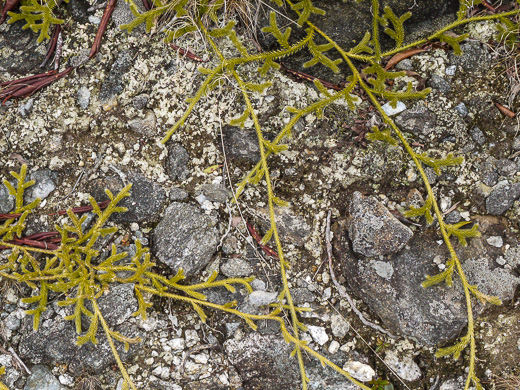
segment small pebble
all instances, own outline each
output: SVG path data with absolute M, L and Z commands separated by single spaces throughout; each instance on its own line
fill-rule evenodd
M 342 368 L 353 376 L 356 379 L 360 381 L 365 382 L 372 380 L 376 373 L 373 368 L 366 364 L 356 361 L 348 361 Z
M 91 96 L 90 92 L 88 88 L 84 86 L 83 86 L 81 87 L 80 87 L 77 93 L 77 103 L 79 107 L 83 110 L 87 108 L 90 102 L 90 96 Z
M 95 25 L 99 25 L 101 21 L 102 20 L 98 17 L 91 15 L 88 18 L 89 22 Z
M 492 236 L 486 239 L 486 240 L 489 245 L 499 248 L 503 246 L 503 238 L 500 236 Z
M 382 106 L 383 111 L 389 116 L 393 116 L 398 114 L 406 110 L 406 106 L 403 102 L 399 101 L 398 101 L 396 107 L 395 105 L 395 109 L 389 102 Z
M 340 346 L 339 342 L 338 342 L 335 340 L 333 340 L 330 344 L 328 350 L 330 354 L 334 354 L 339 350 Z
M 463 102 L 460 102 L 455 108 L 455 109 L 459 115 L 463 118 L 465 118 L 469 113 L 469 112 L 466 106 Z
M 322 346 L 329 340 L 329 336 L 328 336 L 324 327 L 317 326 L 313 326 L 309 325 L 310 326 L 307 326 L 309 332 L 312 338 L 315 342 L 321 346 Z
M 453 66 L 446 67 L 445 72 L 446 75 L 451 76 L 455 75 L 456 71 L 456 65 L 451 65 Z
M 278 297 L 278 293 L 274 292 L 258 291 L 253 291 L 249 296 L 249 302 L 251 305 L 258 306 L 264 306 L 277 301 Z

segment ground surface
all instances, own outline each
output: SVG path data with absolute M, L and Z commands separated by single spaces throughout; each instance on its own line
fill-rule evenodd
M 165 146 L 158 141 L 188 107 L 184 99 L 194 94 L 202 79 L 195 62 L 180 56 L 156 36 L 149 36 L 138 30 L 130 35 L 111 26 L 99 54 L 67 77 L 29 98 L 0 106 L 0 166 L 3 177 L 26 162 L 39 187 L 34 193 L 44 198 L 36 219 L 29 222 L 27 234 L 50 230 L 59 219 L 47 215 L 57 210 L 86 204 L 88 193 L 103 201 L 103 188 L 119 189 L 125 181 L 135 183 L 128 213 L 114 220 L 121 230 L 110 239 L 122 250 L 132 252 L 135 238 L 152 247 L 162 273 L 182 266 L 197 281 L 218 270 L 227 277 L 256 276 L 255 290 L 266 296 L 281 289 L 278 265 L 255 244 L 240 221 L 241 215 L 263 233 L 268 223 L 264 187 L 247 187 L 238 206 L 231 206 L 232 190 L 259 159 L 256 137 L 249 122 L 243 130 L 226 124 L 244 110 L 238 89 L 225 83 L 201 101 L 187 122 Z M 441 270 L 445 259 L 438 232 L 422 220 L 401 224 L 388 210 L 402 211 L 424 196 L 423 186 L 406 154 L 400 148 L 367 141 L 362 135 L 381 120 L 367 101 L 361 98 L 356 112 L 349 111 L 346 104 L 331 105 L 321 121 L 311 114 L 295 126 L 288 151 L 269 159 L 276 195 L 292 203 L 279 214 L 281 235 L 291 268 L 288 274 L 297 304 L 314 308 L 303 320 L 311 328 L 301 337 L 339 365 L 375 370 L 375 376 L 390 380 L 395 389 L 460 389 L 466 361 L 434 358 L 436 347 L 456 338 L 465 326 L 465 311 L 459 290 L 439 287 L 427 291 L 418 286 L 426 274 Z M 513 86 L 505 73 L 507 66 L 498 46 L 481 44 L 491 39 L 489 24 L 472 29 L 461 58 L 439 48 L 404 61 L 399 66 L 418 75 L 396 81 L 395 89 L 406 81 L 425 82 L 434 89 L 424 101 L 405 103 L 408 108 L 396 117 L 396 122 L 415 143 L 415 147 L 439 156 L 451 152 L 465 156 L 464 164 L 437 175 L 429 171 L 437 198 L 451 223 L 472 219 L 481 225 L 482 237 L 470 242 L 469 250 L 458 247 L 470 280 L 486 293 L 501 296 L 505 305 L 487 310 L 477 306 L 478 370 L 486 388 L 492 388 L 497 375 L 520 374 L 520 324 L 518 293 L 520 189 L 520 142 L 517 119 L 502 116 L 491 101 L 520 109 L 517 99 L 508 100 Z M 238 319 L 214 311 L 205 325 L 190 307 L 157 298 L 146 322 L 130 316 L 137 304 L 131 290 L 113 289 L 106 299 L 107 312 L 117 311 L 111 324 L 125 334 L 142 335 L 146 341 L 131 348 L 126 364 L 139 389 L 295 389 L 300 382 L 296 361 L 289 358 L 290 349 L 271 324 L 261 324 L 256 334 Z M 36 334 L 19 298 L 32 294 L 28 288 L 2 282 L 0 325 L 3 348 L 12 347 L 33 372 L 31 379 L 8 352 L 0 354 L 0 363 L 8 368 L 4 381 L 13 389 L 42 389 L 45 379 L 50 387 L 85 388 L 90 383 L 105 388 L 116 388 L 119 378 L 107 345 L 88 349 L 75 347 L 73 326 L 62 318 L 69 313 L 53 304 Z M 319 98 L 312 84 L 297 83 L 281 73 L 272 72 L 273 87 L 253 101 L 267 137 L 274 137 L 289 117 L 284 106 L 303 107 Z M 44 46 L 35 44 L 35 36 L 18 25 L 0 27 L 0 82 L 33 72 L 45 54 Z M 331 281 L 325 247 L 325 224 L 331 209 L 335 276 L 346 287 L 365 316 L 402 337 L 394 341 L 362 323 Z M 78 63 L 86 57 L 97 27 L 81 14 L 65 36 L 63 60 Z M 312 389 L 351 389 L 349 382 L 307 358 Z M 222 304 L 237 298 L 240 310 L 263 311 L 241 291 L 231 295 L 225 290 L 208 291 L 208 300 Z M 200 42 L 186 41 L 202 58 L 212 60 Z M 0 191 L 0 213 L 10 212 L 10 197 Z M 128 22 L 128 10 L 116 11 L 116 24 Z M 371 216 L 386 227 L 384 238 L 374 226 Z M 174 259 L 171 254 L 184 251 L 188 242 L 191 253 Z M 364 243 L 356 241 L 355 232 L 368 235 Z M 244 71 L 255 81 L 258 77 L 253 67 Z

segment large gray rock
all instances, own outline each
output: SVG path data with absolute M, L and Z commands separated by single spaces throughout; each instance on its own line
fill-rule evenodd
M 352 197 L 349 207 L 350 216 L 348 230 L 353 249 L 357 253 L 369 257 L 389 254 L 397 252 L 402 249 L 411 238 L 413 234 L 411 230 L 400 222 L 389 212 L 387 208 L 373 197 L 365 197 L 359 192 L 355 192 Z
M 21 357 L 32 364 L 68 364 L 70 372 L 76 375 L 86 372 L 100 373 L 104 369 L 115 362 L 110 346 L 100 325 L 97 336 L 98 345 L 87 343 L 80 347 L 76 345 L 77 336 L 72 322 L 64 319 L 58 315 L 51 319 L 44 320 L 37 331 L 32 331 L 32 318 L 28 317 L 24 320 L 22 335 L 18 348 Z M 112 329 L 128 337 L 144 336 L 134 324 L 125 323 Z M 131 344 L 129 351 L 125 351 L 123 344 L 116 342 L 116 348 L 122 360 L 126 361 L 140 348 L 140 344 Z
M 445 246 L 437 244 L 438 236 L 433 233 L 423 232 L 414 236 L 405 249 L 398 253 L 384 258 L 384 261 L 374 258 L 357 257 L 349 248 L 346 240 L 334 250 L 345 258 L 344 275 L 357 296 L 363 299 L 373 312 L 378 315 L 392 333 L 412 338 L 424 344 L 433 345 L 442 344 L 457 336 L 467 324 L 467 317 L 464 297 L 458 277 L 454 275 L 454 287 L 448 287 L 443 283 L 425 289 L 421 285 L 427 275 L 434 275 L 441 272 L 436 264 L 443 263 L 449 256 Z M 476 284 L 479 290 L 484 293 L 498 296 L 504 300 L 512 299 L 520 279 L 504 269 L 497 267 L 493 260 L 501 255 L 501 250 L 486 243 L 487 235 L 484 231 L 482 237 L 469 240 L 469 246 L 465 248 L 455 245 L 470 284 Z M 475 317 L 483 310 L 482 306 L 474 305 Z M 486 221 L 481 217 L 480 225 L 485 226 Z M 381 268 L 381 263 L 385 263 L 387 267 Z
M 128 211 L 124 213 L 117 213 L 112 215 L 111 220 L 120 223 L 145 222 L 157 222 L 160 217 L 160 213 L 166 200 L 166 192 L 161 186 L 145 177 L 141 173 L 131 171 L 126 174 L 126 181 L 132 184 L 129 197 L 124 198 L 118 205 L 123 207 L 127 207 Z M 116 196 L 124 186 L 120 176 L 109 176 L 109 177 L 97 179 L 92 184 L 92 196 L 99 202 L 109 199 L 103 190 L 108 189 Z
M 186 275 L 194 275 L 209 263 L 218 243 L 217 218 L 203 213 L 201 209 L 195 205 L 177 202 L 173 202 L 166 210 L 163 218 L 157 226 L 154 233 L 152 250 L 156 257 L 176 272 L 182 267 Z
M 490 214 L 496 215 L 500 215 L 506 212 L 513 204 L 516 199 L 520 197 L 520 183 L 511 184 L 505 181 L 499 183 L 494 187 L 492 191 L 486 199 L 486 211 Z
M 24 390 L 65 390 L 56 377 L 54 377 L 48 368 L 42 365 L 37 365 L 31 368 L 31 375 L 27 379 Z
M 262 335 L 254 331 L 239 340 L 233 339 L 227 340 L 224 344 L 224 350 L 229 360 L 239 373 L 243 381 L 244 388 L 251 390 L 269 389 L 286 390 L 291 390 L 302 387 L 297 359 L 289 357 L 294 345 L 287 344 L 280 335 Z M 323 368 L 317 360 L 305 358 L 306 372 L 310 380 L 308 388 L 314 390 L 353 390 L 358 388 L 344 377 L 329 368 Z M 335 354 L 333 362 L 341 367 L 347 361 L 347 356 L 342 354 Z

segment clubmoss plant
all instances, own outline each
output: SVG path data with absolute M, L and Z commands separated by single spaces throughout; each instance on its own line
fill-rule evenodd
M 205 307 L 234 314 L 242 318 L 255 330 L 255 320 L 267 319 L 279 322 L 283 338 L 294 346 L 293 355 L 297 357 L 304 390 L 308 382 L 302 352 L 306 352 L 343 375 L 362 389 L 370 389 L 305 344 L 298 335 L 307 328 L 299 319 L 300 308 L 295 307 L 288 285 L 287 268 L 291 266 L 285 257 L 275 218 L 275 205 L 284 206 L 287 200 L 280 199 L 274 192 L 269 169 L 269 157 L 287 149 L 283 142 L 291 136 L 292 129 L 301 118 L 314 113 L 321 119 L 327 106 L 344 101 L 353 111 L 360 98 L 353 93 L 361 88 L 382 118 L 387 128 L 373 127 L 368 139 L 402 147 L 413 161 L 423 181 L 427 195 L 424 205 L 408 210 L 406 217 L 424 216 L 429 224 L 436 223 L 449 253 L 444 272 L 427 277 L 423 284 L 424 288 L 444 282 L 451 287 L 455 272 L 458 276 L 464 292 L 468 323 L 466 333 L 454 345 L 438 350 L 437 356 L 453 355 L 456 360 L 468 348 L 468 372 L 464 390 L 473 385 L 478 389 L 483 389 L 475 372 L 476 346 L 472 298 L 500 305 L 499 299 L 484 294 L 468 281 L 450 238 L 456 236 L 462 246 L 467 245 L 467 239 L 479 236 L 478 225 L 466 229 L 466 222 L 451 225 L 445 222 L 424 169 L 427 165 L 439 174 L 444 167 L 461 165 L 463 158 L 450 153 L 442 158 L 434 158 L 426 153 L 417 153 L 395 123 L 382 108 L 382 102 L 388 101 L 395 106 L 398 101 L 425 98 L 430 90 L 415 91 L 410 83 L 404 91 L 392 91 L 387 88 L 387 81 L 402 77 L 406 73 L 385 69 L 382 59 L 433 41 L 447 42 L 457 55 L 461 53 L 460 44 L 468 35 L 453 36 L 450 31 L 469 23 L 494 19 L 502 21 L 505 31 L 513 31 L 517 26 L 508 19 L 520 13 L 517 9 L 503 13 L 468 17 L 471 8 L 480 4 L 481 0 L 461 0 L 455 21 L 422 39 L 407 43 L 404 24 L 411 14 L 396 15 L 389 6 L 381 9 L 380 0 L 371 0 L 372 23 L 362 40 L 354 47 L 348 50 L 342 47 L 311 21 L 311 15 L 325 13 L 309 0 L 272 0 L 279 6 L 286 5 L 298 16 L 297 24 L 305 33 L 297 42 L 291 39 L 292 28 L 281 29 L 277 24 L 276 16 L 273 12 L 264 32 L 273 34 L 278 43 L 278 50 L 252 54 L 235 32 L 235 22 L 230 21 L 223 26 L 219 23 L 219 13 L 225 6 L 225 0 L 203 1 L 177 0 L 166 2 L 154 0 L 154 9 L 141 13 L 133 0 L 126 0 L 136 19 L 122 28 L 130 31 L 142 23 L 149 32 L 163 16 L 173 15 L 174 22 L 164 26 L 165 42 L 199 30 L 217 57 L 213 66 L 198 68 L 205 78 L 195 95 L 187 99 L 189 106 L 171 129 L 166 132 L 162 142 L 167 142 L 174 132 L 184 125 L 196 105 L 219 84 L 225 75 L 240 87 L 244 110 L 229 122 L 243 127 L 248 120 L 252 121 L 258 140 L 261 159 L 237 187 L 236 196 L 240 197 L 247 185 L 264 184 L 270 218 L 270 227 L 261 242 L 275 241 L 283 287 L 276 304 L 267 315 L 246 314 L 234 309 L 235 301 L 221 306 L 206 301 L 201 289 L 222 286 L 233 292 L 237 284 L 250 291 L 249 279 L 226 279 L 217 281 L 214 273 L 206 282 L 190 285 L 180 284 L 184 277 L 181 269 L 175 276 L 168 278 L 155 273 L 148 249 L 136 241 L 137 251 L 132 258 L 113 247 L 108 258 L 100 261 L 100 250 L 96 245 L 100 237 L 116 231 L 116 227 L 105 227 L 111 214 L 125 211 L 118 203 L 129 194 L 130 185 L 115 196 L 107 190 L 111 203 L 102 211 L 94 199 L 90 200 L 97 220 L 91 228 L 83 228 L 84 217 L 79 218 L 71 210 L 67 213 L 71 223 L 55 227 L 62 239 L 58 249 L 29 248 L 12 243 L 13 237 L 22 237 L 26 218 L 34 211 L 38 201 L 23 205 L 23 192 L 32 182 L 25 182 L 26 166 L 13 175 L 17 181 L 16 187 L 4 181 L 10 193 L 17 198 L 14 213 L 21 215 L 6 220 L 0 228 L 0 244 L 12 248 L 7 263 L 0 266 L 0 276 L 26 283 L 36 294 L 25 301 L 36 305 L 31 311 L 36 329 L 50 293 L 67 293 L 68 297 L 59 304 L 74 306 L 74 314 L 68 318 L 75 321 L 79 344 L 96 343 L 99 326 L 107 337 L 124 379 L 123 389 L 135 388 L 116 351 L 114 341 L 128 344 L 139 342 L 109 329 L 96 300 L 115 283 L 133 283 L 140 308 L 135 314 L 146 318 L 146 309 L 152 305 L 144 299 L 144 292 L 189 303 L 205 322 Z M 263 92 L 270 87 L 269 73 L 280 68 L 279 60 L 306 49 L 313 57 L 303 66 L 310 67 L 320 63 L 338 73 L 340 63 L 345 63 L 351 72 L 342 91 L 330 91 L 317 79 L 313 84 L 320 93 L 319 100 L 303 108 L 285 107 L 292 116 L 272 141 L 265 138 L 251 95 Z M 35 0 L 25 0 L 21 14 L 10 13 L 10 23 L 20 19 L 27 21 L 26 27 L 40 32 L 40 39 L 47 37 L 49 23 L 59 23 L 36 8 Z M 242 68 L 248 64 L 258 64 L 258 74 L 266 79 L 264 83 L 254 83 L 247 80 Z M 228 57 L 218 48 L 221 39 L 228 39 L 236 50 L 236 56 Z M 383 50 L 379 42 L 383 33 L 395 42 L 393 49 Z M 90 318 L 88 329 L 84 330 L 81 320 L 82 313 Z M 285 310 L 289 311 L 290 325 L 286 324 L 281 314 Z M 359 63 L 364 64 L 363 76 L 359 69 Z
M 463 222 L 451 225 L 445 222 L 424 169 L 428 165 L 438 175 L 444 167 L 460 165 L 463 161 L 462 156 L 454 156 L 451 152 L 442 158 L 434 158 L 425 153 L 420 154 L 415 151 L 393 120 L 383 111 L 381 101 L 389 101 L 394 108 L 398 100 L 423 99 L 431 90 L 414 91 L 410 83 L 405 91 L 391 91 L 387 89 L 386 81 L 405 76 L 405 72 L 387 70 L 383 67 L 382 59 L 433 41 L 442 41 L 448 43 L 456 54 L 461 54 L 460 42 L 467 38 L 467 34 L 456 36 L 448 33 L 453 29 L 474 22 L 494 19 L 503 20 L 507 29 L 513 29 L 508 18 L 519 14 L 518 10 L 498 14 L 468 17 L 468 11 L 482 1 L 461 0 L 456 20 L 425 38 L 405 44 L 404 22 L 412 15 L 408 12 L 398 16 L 387 6 L 380 10 L 380 0 L 371 0 L 373 18 L 371 28 L 357 46 L 349 50 L 344 49 L 313 23 L 309 18 L 313 14 L 324 14 L 322 10 L 314 6 L 311 0 L 273 0 L 278 6 L 287 5 L 298 15 L 297 25 L 305 29 L 305 36 L 297 42 L 290 42 L 291 27 L 282 31 L 277 24 L 274 11 L 270 16 L 270 25 L 262 30 L 272 34 L 279 44 L 279 49 L 272 52 L 251 54 L 236 35 L 232 21 L 222 28 L 207 29 L 199 18 L 195 27 L 202 32 L 219 60 L 212 69 L 200 67 L 199 71 L 206 76 L 202 84 L 194 96 L 187 99 L 189 106 L 183 115 L 166 134 L 161 142 L 166 142 L 176 130 L 183 126 L 197 103 L 208 94 L 225 73 L 240 86 L 245 108 L 242 114 L 230 120 L 230 124 L 243 127 L 247 119 L 252 120 L 257 134 L 261 159 L 236 189 L 238 198 L 247 185 L 265 183 L 270 217 L 270 227 L 263 239 L 263 243 L 274 240 L 280 261 L 280 269 L 284 288 L 279 298 L 287 300 L 291 317 L 293 337 L 299 339 L 299 330 L 306 329 L 298 318 L 288 286 L 286 272 L 289 263 L 285 259 L 275 219 L 274 206 L 287 203 L 274 194 L 269 172 L 268 157 L 288 148 L 282 141 L 291 136 L 291 130 L 299 119 L 313 112 L 322 119 L 324 108 L 333 103 L 344 99 L 353 111 L 357 98 L 353 93 L 355 87 L 362 88 L 389 128 L 384 130 L 374 127 L 368 139 L 402 146 L 413 161 L 424 183 L 427 195 L 424 205 L 418 208 L 412 207 L 405 215 L 409 217 L 424 216 L 430 225 L 435 219 L 449 253 L 445 270 L 437 275 L 427 277 L 423 284 L 425 288 L 444 282 L 450 287 L 453 283 L 453 273 L 457 273 L 463 287 L 467 310 L 468 324 L 466 334 L 454 345 L 437 350 L 437 356 L 453 355 L 455 359 L 459 358 L 462 351 L 469 347 L 469 364 L 465 390 L 472 384 L 478 389 L 482 388 L 475 371 L 476 348 L 472 296 L 483 302 L 502 304 L 498 298 L 486 295 L 468 282 L 459 258 L 450 239 L 451 235 L 457 237 L 461 245 L 466 246 L 468 238 L 480 236 L 477 223 L 469 229 L 464 226 L 472 222 Z M 314 80 L 314 85 L 321 94 L 320 100 L 300 109 L 285 107 L 293 116 L 271 142 L 265 138 L 250 97 L 254 93 L 261 93 L 270 86 L 269 81 L 261 84 L 248 82 L 240 72 L 241 66 L 251 63 L 259 63 L 259 75 L 266 77 L 271 69 L 279 69 L 280 59 L 305 49 L 309 51 L 313 58 L 303 65 L 309 67 L 320 63 L 335 72 L 339 71 L 338 64 L 345 61 L 351 73 L 343 90 L 335 92 L 328 91 L 319 80 Z M 229 39 L 236 49 L 237 56 L 228 58 L 219 50 L 217 39 Z M 307 378 L 299 344 L 295 342 L 295 351 L 300 367 L 303 388 L 306 389 Z M 395 47 L 387 51 L 382 50 L 379 38 L 382 32 L 395 42 Z M 370 77 L 365 81 L 354 61 L 360 61 L 368 65 L 362 72 Z
M 217 280 L 218 273 L 213 273 L 205 282 L 188 285 L 179 283 L 185 278 L 181 268 L 173 277 L 166 277 L 154 272 L 152 268 L 155 264 L 151 262 L 149 250 L 136 241 L 136 252 L 131 258 L 127 252 L 119 252 L 113 244 L 107 258 L 102 257 L 102 249 L 98 247 L 98 239 L 117 231 L 117 227 L 106 227 L 107 221 L 112 214 L 126 211 L 126 208 L 118 206 L 119 202 L 130 194 L 130 183 L 115 196 L 106 189 L 110 202 L 104 210 L 91 197 L 92 212 L 98 217 L 90 228 L 85 226 L 86 215 L 79 217 L 71 210 L 66 211 L 70 224 L 54 225 L 61 238 L 59 246 L 53 250 L 17 244 L 15 238 L 23 236 L 27 218 L 34 212 L 39 203 L 39 198 L 26 205 L 23 200 L 25 191 L 34 181 L 25 182 L 27 168 L 24 164 L 19 173 L 11 172 L 16 181 L 15 185 L 4 179 L 4 185 L 16 200 L 15 208 L 0 227 L 0 246 L 11 248 L 6 262 L 0 265 L 0 277 L 27 284 L 34 292 L 33 296 L 22 300 L 30 304 L 34 307 L 26 312 L 33 316 L 33 329 L 38 329 L 42 313 L 46 310 L 49 298 L 53 293 L 64 294 L 66 298 L 58 302 L 58 306 L 71 306 L 75 309 L 66 319 L 74 322 L 78 336 L 76 343 L 80 346 L 88 342 L 96 344 L 101 329 L 108 341 L 124 380 L 122 389 L 136 389 L 121 360 L 115 346 L 115 342 L 122 342 L 127 350 L 130 344 L 140 342 L 140 338 L 130 338 L 111 329 L 106 322 L 97 300 L 115 284 L 133 284 L 138 303 L 138 309 L 133 315 L 146 319 L 146 310 L 152 305 L 144 297 L 146 293 L 177 300 L 190 304 L 204 322 L 207 316 L 203 308 L 211 308 L 234 314 L 244 319 L 251 328 L 256 329 L 255 320 L 271 320 L 279 322 L 281 331 L 286 341 L 316 357 L 324 364 L 340 372 L 363 389 L 369 388 L 355 380 L 346 372 L 310 348 L 302 341 L 289 332 L 281 315 L 283 309 L 290 306 L 280 304 L 265 315 L 256 315 L 243 313 L 235 309 L 236 300 L 223 305 L 207 302 L 205 295 L 199 291 L 210 288 L 224 287 L 231 292 L 236 292 L 236 286 L 242 286 L 249 292 L 253 291 L 249 284 L 254 278 L 233 278 Z M 90 319 L 88 326 L 84 326 L 82 319 L 83 314 Z M 291 303 L 291 308 L 295 313 L 309 309 L 294 307 Z

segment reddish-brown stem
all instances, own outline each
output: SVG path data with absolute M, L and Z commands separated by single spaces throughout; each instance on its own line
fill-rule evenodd
M 70 209 L 74 213 L 79 213 L 88 212 L 93 210 L 93 208 L 91 205 L 83 206 L 82 206 Z M 110 200 L 106 200 L 108 201 L 99 202 L 98 205 L 100 209 L 103 209 L 107 207 L 110 202 Z M 55 215 L 66 215 L 68 211 L 64 210 L 60 210 L 60 211 L 53 213 L 49 214 L 50 216 Z
M 11 214 L 0 214 L 0 220 L 7 219 L 15 219 L 19 218 L 22 214 L 20 213 L 15 213 Z
M 0 87 L 7 87 L 16 84 L 24 84 L 29 85 L 28 81 L 32 81 L 31 82 L 40 78 L 44 78 L 53 74 L 57 73 L 56 70 L 52 70 L 45 73 L 38 74 L 14 80 L 4 82 L 0 83 Z
M 94 42 L 89 55 L 89 59 L 92 59 L 97 53 L 101 45 L 101 41 L 109 21 L 114 10 L 117 2 L 117 0 L 109 0 L 107 5 L 105 9 L 97 32 L 95 38 Z
M 246 222 L 246 225 L 251 235 L 255 240 L 262 250 L 269 256 L 271 256 L 277 259 L 279 259 L 278 254 L 272 249 L 266 245 L 261 243 L 262 238 L 256 230 L 250 223 Z
M 344 86 L 339 85 L 335 84 L 314 76 L 301 72 L 289 69 L 283 63 L 279 63 L 282 69 L 283 70 L 291 75 L 296 78 L 296 81 L 302 81 L 304 80 L 313 82 L 314 80 L 318 80 L 325 87 L 329 89 L 338 90 L 343 90 Z
M 7 0 L 4 6 L 1 17 L 0 18 L 0 24 L 1 24 L 6 20 L 7 16 L 7 12 L 12 11 L 18 4 L 20 0 Z
M 51 84 L 61 78 L 69 74 L 73 69 L 73 67 L 68 67 L 65 71 L 55 74 L 53 74 L 42 79 L 38 79 L 30 84 L 9 94 L 4 100 L 3 103 L 9 99 L 13 97 L 17 98 L 26 97 L 30 96 L 41 89 Z M 0 94 L 0 98 L 4 98 L 5 93 Z
M 52 56 L 56 48 L 57 43 L 59 35 L 61 31 L 61 25 L 57 23 L 54 28 L 52 33 L 50 42 L 48 50 L 46 56 L 44 60 L 40 66 L 40 68 L 44 68 Z
M 188 50 L 183 49 L 171 43 L 169 43 L 170 46 L 180 54 L 185 56 L 190 59 L 197 62 L 208 62 L 208 60 L 205 60 L 198 56 L 192 52 Z
M 142 0 L 143 5 L 146 10 L 146 11 L 150 11 L 153 7 L 153 4 L 150 4 L 148 0 Z

